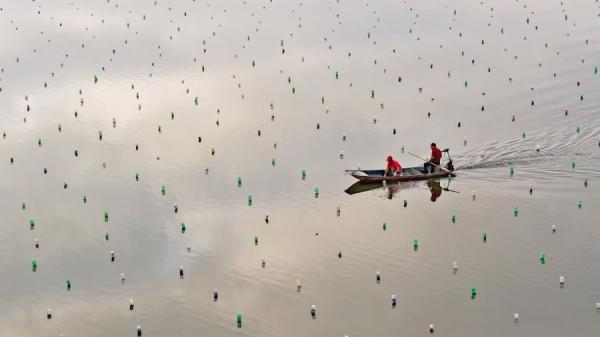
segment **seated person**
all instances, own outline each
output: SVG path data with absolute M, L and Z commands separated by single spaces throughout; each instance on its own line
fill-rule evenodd
M 431 157 L 428 162 L 424 163 L 424 169 L 423 173 L 426 174 L 435 172 L 436 166 L 434 165 L 440 166 L 440 164 L 442 157 L 442 151 L 441 151 L 437 148 L 436 143 L 431 143 Z

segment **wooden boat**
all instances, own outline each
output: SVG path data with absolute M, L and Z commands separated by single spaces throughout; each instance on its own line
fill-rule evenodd
M 401 174 L 394 176 L 384 176 L 384 170 L 346 170 L 345 172 L 362 182 L 397 182 L 406 181 L 425 180 L 438 178 L 442 178 L 450 176 L 454 177 L 456 174 L 445 171 L 438 168 L 436 172 L 426 174 L 422 173 L 423 166 L 403 168 Z

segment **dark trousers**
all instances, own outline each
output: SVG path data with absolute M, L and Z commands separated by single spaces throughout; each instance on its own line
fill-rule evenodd
M 424 163 L 424 172 L 422 172 L 426 174 L 430 173 L 434 173 L 436 166 L 431 163 L 433 162 L 428 162 Z M 435 164 L 439 166 L 439 163 L 435 163 Z

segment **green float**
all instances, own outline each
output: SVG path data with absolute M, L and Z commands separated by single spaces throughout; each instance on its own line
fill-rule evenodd
M 541 252 L 539 256 L 539 259 L 541 264 L 545 264 L 546 262 L 546 254 L 545 252 Z

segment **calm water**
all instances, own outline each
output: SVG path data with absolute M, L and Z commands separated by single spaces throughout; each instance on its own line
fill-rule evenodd
M 600 3 L 594 0 L 566 1 L 301 1 L 7 1 L 0 1 L 0 68 L 1 185 L 0 208 L 0 336 L 135 336 L 139 324 L 145 336 L 426 336 L 434 323 L 436 336 L 596 336 L 600 325 L 600 230 L 599 226 L 600 96 Z M 455 180 L 394 185 L 351 194 L 344 191 L 355 182 L 343 169 L 382 167 L 387 154 L 395 155 L 405 167 L 421 164 L 408 151 L 426 155 L 430 141 L 450 148 L 459 175 Z M 237 327 L 236 314 L 243 315 L 242 328 Z M 316 319 L 311 319 L 310 306 L 316 304 Z M 396 295 L 398 304 L 392 310 L 391 295 Z M 215 287 L 220 299 L 212 301 Z M 32 273 L 32 258 L 39 264 Z

